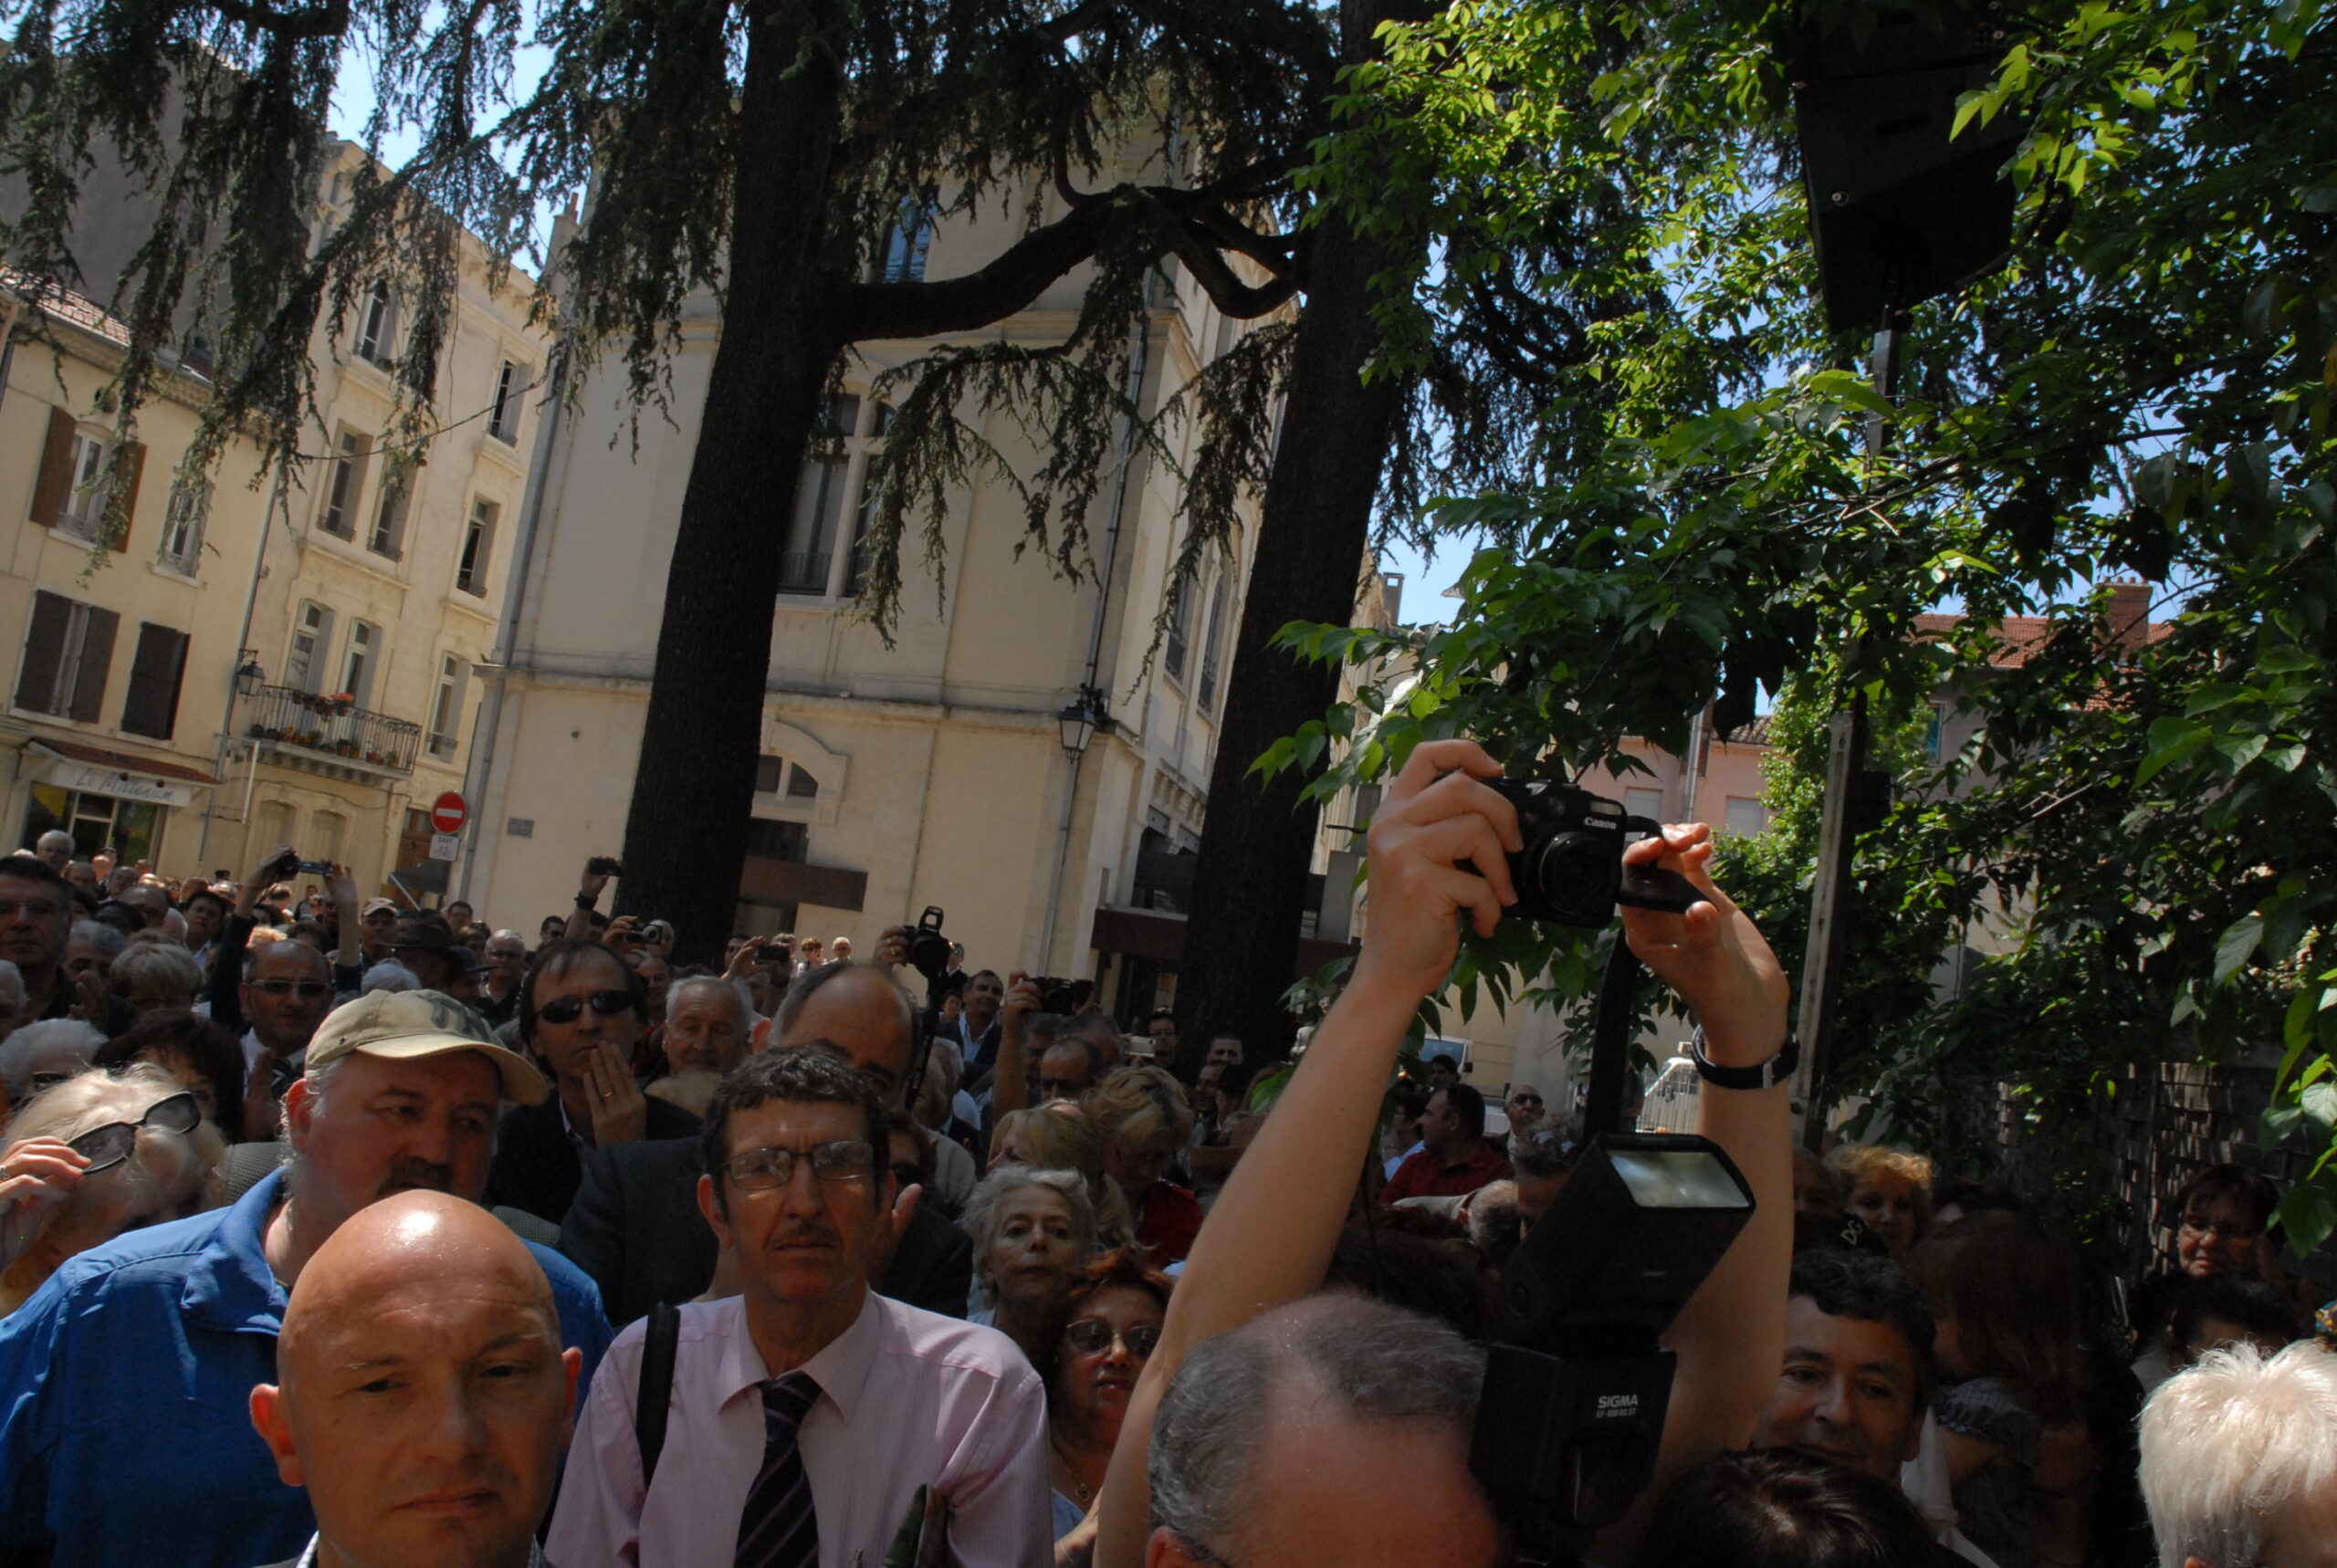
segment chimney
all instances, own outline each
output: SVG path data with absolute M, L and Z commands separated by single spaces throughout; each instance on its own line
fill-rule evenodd
M 2153 587 L 2148 583 L 2134 580 L 2113 580 L 2111 583 L 2111 602 L 2108 612 L 2109 630 L 2114 642 L 2123 650 L 2131 653 L 2143 647 L 2148 640 Z

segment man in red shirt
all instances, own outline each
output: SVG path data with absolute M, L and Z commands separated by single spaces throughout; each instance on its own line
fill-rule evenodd
M 1511 1164 L 1486 1147 L 1483 1137 L 1485 1109 L 1483 1094 L 1466 1083 L 1455 1083 L 1434 1093 L 1420 1124 L 1424 1147 L 1408 1157 L 1382 1189 L 1378 1201 L 1385 1207 L 1410 1197 L 1462 1196 L 1512 1175 Z

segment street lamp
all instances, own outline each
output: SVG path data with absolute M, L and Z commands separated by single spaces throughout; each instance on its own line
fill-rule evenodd
M 265 675 L 253 650 L 246 649 L 244 653 L 244 661 L 236 672 L 236 689 L 238 695 L 246 700 L 257 696 L 265 684 Z
M 1083 685 L 1076 699 L 1058 713 L 1061 745 L 1074 759 L 1083 756 L 1095 732 L 1100 728 L 1109 728 L 1110 723 L 1105 694 L 1095 685 Z

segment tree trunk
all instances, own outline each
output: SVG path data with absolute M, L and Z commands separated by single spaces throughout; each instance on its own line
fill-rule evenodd
M 1261 513 L 1259 535 L 1217 742 L 1176 994 L 1180 1071 L 1196 1070 L 1213 1034 L 1236 1034 L 1253 1065 L 1284 1053 L 1295 1030 L 1280 999 L 1297 975 L 1297 950 L 1318 809 L 1299 793 L 1311 773 L 1289 768 L 1263 785 L 1249 768 L 1273 742 L 1323 715 L 1337 695 L 1338 669 L 1302 663 L 1270 641 L 1291 620 L 1346 623 L 1357 602 L 1374 499 L 1402 405 L 1399 380 L 1383 375 L 1366 385 L 1361 372 L 1379 343 L 1371 314 L 1373 277 L 1398 259 L 1383 242 L 1359 235 L 1335 211 L 1317 229 L 1286 395 L 1284 423 Z M 1378 53 L 1374 32 L 1383 20 L 1417 19 L 1426 9 L 1415 0 L 1349 0 L 1342 8 L 1343 55 L 1350 64 Z
M 1394 377 L 1364 383 L 1360 371 L 1378 342 L 1370 316 L 1370 278 L 1389 261 L 1381 246 L 1357 235 L 1335 214 L 1317 232 L 1309 298 L 1300 322 L 1281 438 L 1270 476 L 1214 759 L 1177 990 L 1178 1030 L 1191 1066 L 1214 1033 L 1237 1034 L 1252 1062 L 1270 1060 L 1289 1045 L 1294 1025 L 1279 1001 L 1294 977 L 1317 808 L 1298 799 L 1305 777 L 1293 768 L 1263 785 L 1248 769 L 1273 743 L 1322 715 L 1337 695 L 1336 667 L 1305 664 L 1269 643 L 1293 620 L 1345 623 L 1356 604 L 1378 480 L 1401 405 Z
M 841 349 L 839 295 L 850 284 L 849 257 L 837 264 L 828 229 L 828 179 L 839 126 L 843 84 L 833 50 L 803 47 L 830 7 L 797 2 L 764 10 L 749 30 L 723 319 L 670 565 L 655 664 L 625 836 L 619 907 L 674 921 L 676 962 L 716 961 L 732 928 L 753 797 L 784 523 L 829 372 Z

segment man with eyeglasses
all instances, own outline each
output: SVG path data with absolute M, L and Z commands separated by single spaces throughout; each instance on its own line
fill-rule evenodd
M 379 992 L 340 1008 L 317 1032 L 285 1107 L 292 1159 L 225 1209 L 130 1233 L 72 1260 L 0 1328 L 0 1561 L 47 1561 L 58 1568 L 122 1564 L 247 1568 L 299 1553 L 317 1527 L 307 1493 L 280 1480 L 274 1458 L 247 1418 L 251 1388 L 276 1381 L 276 1343 L 288 1296 L 309 1260 L 353 1214 L 396 1192 L 427 1189 L 477 1203 L 484 1191 L 502 1101 L 540 1101 L 547 1088 L 531 1064 L 496 1044 L 483 1019 L 441 995 Z M 592 1283 L 550 1249 L 529 1248 L 551 1285 L 563 1345 L 578 1348 L 588 1378 L 610 1335 Z
M 525 976 L 529 955 L 523 935 L 514 929 L 497 930 L 487 943 L 484 957 L 487 967 L 482 980 L 479 1011 L 498 1028 L 514 1020 L 518 1015 L 519 989 Z
M 563 938 L 544 946 L 522 984 L 519 1034 L 552 1077 L 554 1092 L 543 1103 L 514 1107 L 505 1114 L 487 1200 L 490 1207 L 508 1205 L 559 1225 L 576 1197 L 585 1155 L 596 1150 L 652 1139 L 686 1138 L 698 1132 L 699 1119 L 676 1104 L 645 1095 L 631 1067 L 634 1045 L 646 1022 L 647 1008 L 640 980 L 615 951 L 595 941 Z
M 655 1302 L 691 1300 L 715 1285 L 720 1256 L 715 1235 L 698 1213 L 695 1193 L 702 1173 L 702 1142 L 694 1138 L 648 1140 L 597 1151 L 587 1157 L 582 1180 L 561 1226 L 561 1249 L 599 1282 L 613 1323 L 624 1325 L 646 1313 Z M 916 1006 L 881 966 L 851 963 L 808 970 L 796 977 L 782 998 L 771 1030 L 775 1051 L 785 1051 L 820 1043 L 840 1050 L 888 1109 L 904 1103 L 917 1026 Z M 872 1235 L 868 1275 L 885 1296 L 947 1315 L 964 1314 L 973 1275 L 970 1241 L 961 1228 L 914 1190 L 896 1196 L 894 1224 Z
M 893 1181 L 883 1162 L 886 1110 L 867 1079 L 836 1051 L 816 1047 L 765 1052 L 726 1076 L 707 1114 L 697 1200 L 706 1222 L 739 1260 L 742 1294 L 683 1306 L 663 1448 L 649 1472 L 635 1434 L 646 1325 L 623 1333 L 584 1403 L 546 1552 L 562 1568 L 638 1563 L 844 1564 L 882 1562 L 923 1488 L 945 1504 L 948 1560 L 973 1568 L 1039 1568 L 1051 1562 L 1043 1385 L 1011 1342 L 994 1331 L 923 1312 L 871 1291 L 875 1236 L 892 1223 Z

